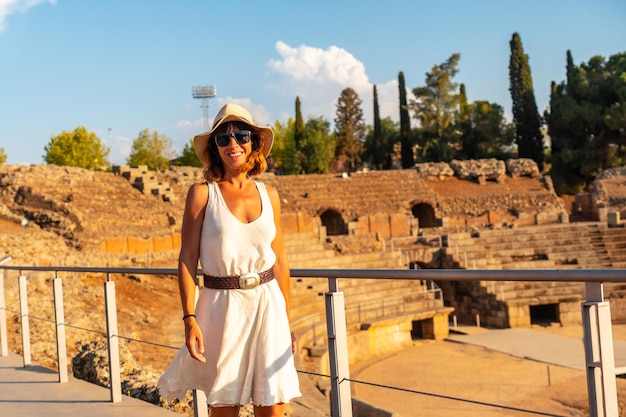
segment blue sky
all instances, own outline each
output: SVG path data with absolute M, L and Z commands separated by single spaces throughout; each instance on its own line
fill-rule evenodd
M 425 84 L 425 74 L 457 52 L 461 55 L 456 82 L 465 84 L 469 101 L 485 100 L 502 105 L 510 118 L 511 108 L 508 79 L 509 42 L 514 31 L 519 33 L 530 63 L 539 112 L 548 104 L 550 81 L 564 81 L 566 52 L 569 48 L 577 65 L 596 55 L 609 56 L 626 50 L 626 3 L 622 0 L 591 1 L 567 0 L 484 1 L 354 0 L 179 1 L 151 0 L 0 0 L 0 146 L 6 150 L 9 164 L 41 164 L 50 137 L 83 125 L 98 135 L 105 145 L 110 146 L 112 163 L 124 164 L 133 140 L 146 128 L 170 137 L 179 152 L 194 134 L 204 131 L 201 101 L 192 97 L 191 88 L 195 85 L 216 85 L 218 95 L 209 101 L 210 120 L 224 102 L 238 102 L 249 109 L 259 124 L 285 122 L 294 115 L 295 97 L 300 96 L 304 116 L 321 116 L 333 121 L 336 99 L 346 86 L 355 89 L 362 100 L 366 121 L 371 124 L 373 84 L 377 85 L 382 116 L 398 120 L 398 73 L 403 70 L 408 91 Z

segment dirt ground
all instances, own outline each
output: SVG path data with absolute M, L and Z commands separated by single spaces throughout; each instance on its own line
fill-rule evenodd
M 393 413 L 397 417 L 439 417 L 524 416 L 528 415 L 569 416 L 589 416 L 586 374 L 582 371 L 542 363 L 517 357 L 476 346 L 452 342 L 419 341 L 413 347 L 391 356 L 356 365 L 351 373 L 352 385 L 353 395 L 375 406 Z M 582 326 L 533 326 L 533 330 L 548 332 L 580 340 L 582 336 Z M 626 380 L 617 378 L 617 384 L 620 415 L 624 415 L 624 403 L 626 399 Z M 613 339 L 626 340 L 626 325 L 613 325 Z M 384 388 L 378 385 L 390 386 L 395 388 Z

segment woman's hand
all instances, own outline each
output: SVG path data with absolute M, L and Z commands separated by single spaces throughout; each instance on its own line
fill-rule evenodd
M 291 341 L 292 353 L 295 357 L 296 353 L 296 349 L 297 345 L 295 333 L 292 330 L 291 335 Z
M 198 361 L 202 363 L 206 363 L 206 359 L 203 354 L 204 352 L 204 345 L 202 333 L 198 324 L 194 316 L 190 316 L 184 320 L 185 324 L 185 328 L 186 346 L 189 352 L 191 357 Z

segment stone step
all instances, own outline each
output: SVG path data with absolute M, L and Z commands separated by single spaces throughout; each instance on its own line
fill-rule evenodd
M 534 261 L 514 262 L 502 262 L 502 270 L 518 270 L 531 269 L 529 270 L 538 269 L 555 269 L 555 265 L 554 261 L 550 260 L 538 260 Z
M 401 264 L 399 255 L 394 253 L 387 252 L 385 253 L 355 254 L 351 255 L 340 255 L 332 257 L 325 257 L 307 260 L 292 260 L 290 257 L 290 264 L 291 268 L 300 269 L 392 269 L 407 268 Z

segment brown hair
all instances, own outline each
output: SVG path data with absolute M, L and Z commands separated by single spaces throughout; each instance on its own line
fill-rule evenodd
M 206 151 L 209 162 L 204 166 L 202 174 L 205 180 L 220 181 L 225 174 L 225 170 L 215 143 L 214 136 L 219 133 L 223 133 L 228 129 L 228 125 L 232 123 L 236 124 L 238 128 L 245 128 L 252 131 L 252 151 L 249 156 L 246 164 L 241 168 L 249 177 L 259 175 L 267 169 L 267 161 L 263 154 L 259 136 L 252 127 L 244 123 L 228 122 L 218 128 L 208 140 L 208 145 Z

